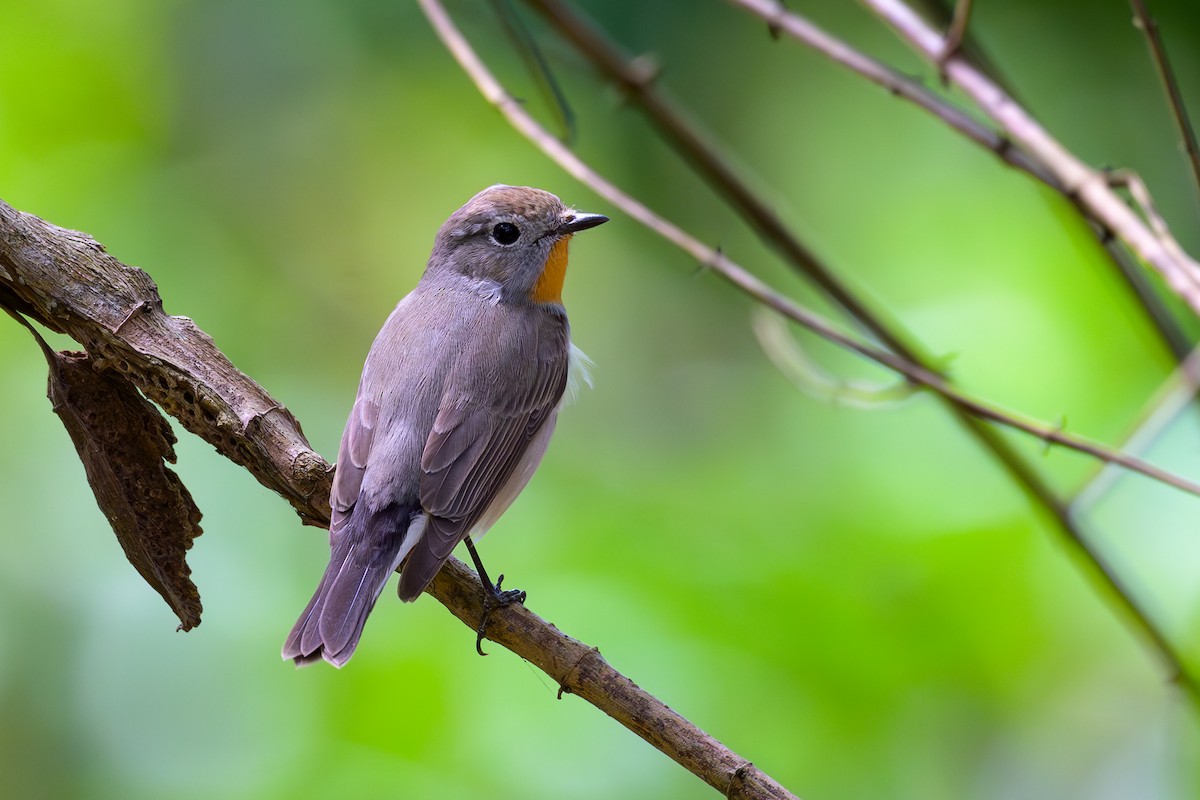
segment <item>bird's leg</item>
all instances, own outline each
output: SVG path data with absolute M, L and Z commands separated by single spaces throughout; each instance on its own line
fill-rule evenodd
M 487 625 L 491 614 L 495 609 L 505 607 L 514 602 L 524 603 L 526 596 L 526 592 L 518 589 L 510 590 L 502 590 L 501 586 L 505 575 L 500 575 L 497 582 L 493 585 L 469 536 L 464 538 L 464 542 L 471 556 L 482 584 L 484 597 L 483 604 L 483 610 L 477 632 L 476 649 L 480 656 L 487 655 L 482 649 L 482 642 L 485 636 Z

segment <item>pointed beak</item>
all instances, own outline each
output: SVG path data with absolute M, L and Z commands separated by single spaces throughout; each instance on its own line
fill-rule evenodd
M 564 217 L 562 230 L 567 233 L 574 233 L 594 227 L 609 221 L 609 218 L 601 214 L 597 214 L 578 212 L 571 212 Z

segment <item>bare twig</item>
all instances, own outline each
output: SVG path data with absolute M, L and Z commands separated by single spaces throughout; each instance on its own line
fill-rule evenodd
M 113 375 L 122 374 L 192 431 L 213 444 L 223 454 L 247 468 L 262 483 L 289 501 L 305 522 L 327 528 L 332 467 L 310 447 L 287 410 L 229 362 L 206 334 L 185 318 L 167 316 L 152 280 L 145 272 L 120 263 L 87 235 L 57 227 L 0 203 L 0 307 L 16 309 L 54 330 L 65 332 L 81 343 Z M 618 721 L 719 790 L 733 797 L 786 799 L 794 797 L 780 785 L 612 668 L 595 650 L 573 639 L 518 603 L 491 617 L 486 636 L 547 671 L 565 692 L 576 694 Z M 474 631 L 482 613 L 479 579 L 466 567 L 452 558 L 427 591 Z
M 958 44 L 954 51 L 958 52 L 988 74 L 1009 92 L 1015 94 L 1013 89 L 976 36 L 968 29 L 969 17 L 974 5 L 970 0 L 966 0 L 966 9 L 960 0 L 914 0 L 914 2 L 936 25 L 945 26 L 949 38 L 958 38 Z M 961 35 L 956 37 L 954 28 L 961 26 Z
M 1021 106 L 988 77 L 963 58 L 952 56 L 941 65 L 951 83 L 967 94 L 981 110 L 1002 128 L 1011 139 L 1053 174 L 1068 195 L 1076 198 L 1090 216 L 1102 224 L 1163 276 L 1168 285 L 1200 314 L 1200 264 L 1153 231 L 1113 190 L 1105 174 L 1085 164 L 1055 139 Z M 937 62 L 945 47 L 945 38 L 900 0 L 861 0 L 864 4 L 896 31 L 899 36 L 932 62 Z
M 899 97 L 910 102 L 941 120 L 950 127 L 993 153 L 1008 164 L 1024 171 L 1055 189 L 1059 188 L 1053 176 L 1041 168 L 1021 151 L 1012 147 L 1010 141 L 919 83 L 861 52 L 797 14 L 789 11 L 779 0 L 729 0 L 733 5 L 741 7 L 764 20 L 773 30 L 777 30 L 800 42 L 834 62 L 849 69 Z
M 630 100 L 640 107 L 663 134 L 760 234 L 780 251 L 788 263 L 808 277 L 854 319 L 907 362 L 934 374 L 935 370 L 907 336 L 901 333 L 899 326 L 871 308 L 823 262 L 797 238 L 770 206 L 744 182 L 716 147 L 688 120 L 688 116 L 646 78 L 645 73 L 593 24 L 561 0 L 529 0 L 564 37 L 625 91 Z M 1004 441 L 960 405 L 951 403 L 951 409 L 971 434 L 981 441 L 1017 480 L 1048 509 L 1059 504 L 1038 474 Z M 810 41 L 822 40 L 824 48 L 848 64 L 852 61 L 866 71 L 872 66 L 854 54 L 850 48 L 840 47 L 809 25 L 804 32 Z M 1073 521 L 1061 515 L 1058 526 L 1070 538 L 1079 540 L 1083 538 Z M 803 21 L 786 15 L 773 17 L 782 25 L 804 28 Z M 870 70 L 883 79 L 886 71 Z
M 104 247 L 86 234 L 59 228 L 0 202 L 0 304 L 12 304 L 25 315 L 53 330 L 67 334 L 84 346 L 100 368 L 116 370 L 192 432 L 207 441 L 226 457 L 247 468 L 263 485 L 287 499 L 306 523 L 328 523 L 329 465 L 309 447 L 295 418 L 266 391 L 236 369 L 210 339 L 188 318 L 165 315 L 155 284 L 144 271 L 124 265 L 105 252 Z
M 1125 188 L 1128 192 L 1150 227 L 1159 238 L 1170 255 L 1178 260 L 1188 258 L 1182 247 L 1170 232 L 1165 220 L 1157 210 L 1147 186 L 1137 174 L 1126 168 L 1108 172 L 1108 180 L 1112 186 Z
M 1028 174 L 1064 196 L 1088 223 L 1089 228 L 1107 252 L 1129 289 L 1133 292 L 1176 359 L 1181 360 L 1191 351 L 1191 341 L 1148 279 L 1146 272 L 1111 235 L 1101 222 L 1091 217 L 1078 198 L 1067 193 L 1054 175 L 1005 136 L 985 125 L 941 96 L 927 89 L 919 82 L 866 55 L 787 8 L 778 0 L 728 0 L 736 5 L 766 21 L 770 29 L 785 34 L 829 59 L 889 91 L 892 95 L 910 102 L 993 154 L 1003 162 Z M 955 6 L 956 13 L 963 13 L 960 4 Z
M 575 137 L 575 116 L 565 95 L 536 40 L 522 21 L 513 5 L 512 0 L 490 0 L 502 27 L 525 64 L 531 78 L 545 97 L 547 104 L 557 117 L 562 128 L 561 139 L 570 143 Z
M 804 245 L 764 199 L 741 178 L 721 152 L 675 104 L 646 77 L 636 61 L 579 12 L 560 0 L 528 0 L 575 48 L 625 91 L 627 98 L 643 111 L 671 146 L 681 153 L 741 217 L 783 256 L 785 263 L 805 276 L 848 313 L 850 317 L 908 363 L 935 373 L 930 361 L 896 323 L 868 305 L 846 282 Z M 997 432 L 985 425 L 960 406 L 950 403 L 951 412 L 970 434 L 984 445 L 1014 478 L 1046 508 L 1058 507 L 1058 501 L 1043 480 Z M 1071 538 L 1082 541 L 1082 535 L 1068 518 L 1059 517 L 1061 529 Z
M 894 354 L 861 343 L 771 289 L 724 254 L 709 247 L 658 215 L 607 180 L 541 127 L 517 101 L 504 90 L 463 37 L 437 0 L 419 0 L 421 7 L 446 46 L 483 95 L 506 117 L 512 126 L 567 172 L 622 210 L 628 216 L 659 234 L 758 302 L 834 341 L 928 386 L 949 402 L 956 411 L 968 415 L 977 411 L 990 420 L 1013 422 L 1015 427 L 1049 441 L 1059 442 L 1061 430 L 1014 420 L 954 391 L 935 373 Z M 1066 540 L 1081 555 L 1097 581 L 1107 590 L 1134 629 L 1144 636 L 1168 668 L 1171 679 L 1182 684 L 1191 703 L 1200 706 L 1200 681 L 1174 646 L 1099 551 L 1081 533 L 1067 508 L 1015 454 L 1013 463 L 1005 463 L 1057 523 Z M 993 430 L 981 426 L 980 436 L 1006 447 Z
M 961 49 L 966 35 L 972 8 L 972 0 L 956 0 L 952 20 L 947 32 L 943 49 L 938 59 L 940 65 Z
M 1130 0 L 1136 16 L 1135 23 L 1144 33 L 1153 59 L 1164 86 L 1174 118 L 1180 130 L 1184 146 L 1192 172 L 1195 190 L 1200 191 L 1200 153 L 1195 132 L 1186 108 L 1173 68 L 1167 55 L 1165 45 L 1162 40 L 1157 23 L 1150 14 L 1144 0 Z
M 1182 361 L 1145 406 L 1146 410 L 1130 435 L 1125 438 L 1122 447 L 1123 451 L 1135 454 L 1146 452 L 1183 410 L 1195 399 L 1200 388 L 1200 347 L 1197 347 Z M 1073 514 L 1085 514 L 1119 479 L 1124 472 L 1110 465 L 1103 465 L 1085 481 L 1070 503 Z

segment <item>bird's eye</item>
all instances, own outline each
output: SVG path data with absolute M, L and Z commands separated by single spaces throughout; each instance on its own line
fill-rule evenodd
M 520 230 L 513 224 L 507 222 L 503 222 L 496 225 L 492 230 L 492 236 L 496 242 L 502 245 L 509 245 L 514 243 L 520 236 Z

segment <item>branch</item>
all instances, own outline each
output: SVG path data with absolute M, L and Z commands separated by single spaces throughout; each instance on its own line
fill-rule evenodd
M 517 100 L 504 90 L 463 37 L 437 0 L 418 0 L 440 38 L 489 103 L 495 106 L 514 128 L 567 172 L 637 221 L 664 238 L 758 302 L 834 341 L 929 386 L 950 404 L 953 409 L 975 424 L 971 430 L 992 449 L 1006 454 L 1005 466 L 1052 517 L 1066 540 L 1081 555 L 1097 582 L 1107 590 L 1132 627 L 1148 641 L 1166 666 L 1171 679 L 1182 684 L 1191 703 L 1200 707 L 1200 682 L 1183 657 L 1096 548 L 1083 535 L 1068 509 L 995 432 L 968 415 L 972 404 L 988 418 L 1060 443 L 1061 431 L 1009 418 L 953 390 L 938 374 L 907 359 L 861 343 L 835 329 L 831 324 L 778 294 L 724 254 L 709 247 L 658 215 L 599 174 L 539 125 Z
M 1011 141 L 997 133 L 919 83 L 857 50 L 797 14 L 791 12 L 777 0 L 729 0 L 733 4 L 759 17 L 774 31 L 780 31 L 839 65 L 847 68 L 888 91 L 893 95 L 908 101 L 939 119 L 954 130 L 993 153 L 1004 162 L 1031 175 L 1056 190 L 1060 188 L 1051 174 L 1043 169 L 1020 150 L 1012 147 Z
M 81 343 L 96 362 L 97 368 L 117 371 L 188 429 L 213 445 L 221 454 L 249 470 L 267 488 L 286 498 L 307 524 L 328 525 L 331 467 L 309 446 L 292 414 L 257 384 L 240 372 L 189 318 L 165 315 L 155 282 L 144 271 L 126 266 L 105 252 L 103 246 L 85 234 L 57 227 L 0 202 L 0 302 Z
M 793 795 L 752 764 L 736 754 L 611 667 L 597 649 L 572 638 L 520 605 L 511 605 L 505 614 L 491 616 L 486 636 L 542 670 L 559 684 L 559 694 L 575 694 L 592 704 L 729 798 L 795 799 Z M 452 558 L 435 578 L 428 591 L 473 630 L 478 626 L 483 603 L 476 573 Z
M 959 51 L 963 44 L 966 34 L 972 7 L 972 0 L 956 0 L 951 23 L 947 31 L 944 47 L 939 58 L 939 63 L 944 61 Z
M 1154 61 L 1166 92 L 1173 116 L 1180 131 L 1193 176 L 1194 188 L 1200 190 L 1200 148 L 1171 64 L 1167 56 L 1165 46 L 1160 35 L 1158 25 L 1149 12 L 1143 0 L 1130 0 L 1136 14 L 1135 23 L 1144 33 Z
M 1139 422 L 1134 425 L 1132 434 L 1124 437 L 1123 449 L 1136 453 L 1148 451 L 1184 409 L 1195 399 L 1200 388 L 1200 345 L 1181 362 L 1148 402 Z M 1110 465 L 1104 465 L 1085 481 L 1070 502 L 1071 511 L 1077 515 L 1085 513 L 1106 494 L 1122 474 Z
M 236 369 L 205 333 L 186 318 L 165 315 L 155 284 L 144 271 L 121 264 L 90 236 L 51 225 L 0 202 L 0 306 L 7 306 L 79 341 L 107 375 L 123 375 L 195 434 L 214 445 L 219 452 L 249 470 L 264 485 L 290 502 L 305 523 L 328 527 L 332 466 L 310 448 L 293 416 L 256 383 Z M 582 697 L 729 797 L 793 798 L 773 780 L 612 668 L 595 649 L 571 638 L 520 604 L 492 615 L 486 636 L 542 669 L 566 692 Z M 479 625 L 483 602 L 477 575 L 452 558 L 427 591 L 474 631 Z
M 762 19 L 772 32 L 781 32 L 818 53 L 887 90 L 892 95 L 907 101 L 936 118 L 970 141 L 991 152 L 1004 163 L 1025 172 L 1065 198 L 1079 212 L 1110 257 L 1129 289 L 1133 292 L 1176 359 L 1182 361 L 1191 351 L 1192 343 L 1147 277 L 1146 271 L 1132 260 L 1101 222 L 1091 217 L 1079 198 L 1068 193 L 1049 170 L 1018 147 L 1006 136 L 983 124 L 941 96 L 929 90 L 919 82 L 864 54 L 787 8 L 778 0 L 728 0 L 733 4 Z M 964 26 L 971 5 L 960 0 L 954 7 L 954 19 Z M 953 41 L 955 24 L 952 19 L 947 48 L 938 59 L 943 59 L 954 52 L 949 46 Z M 978 60 L 978 54 L 971 54 L 971 59 Z
M 1155 233 L 1113 190 L 1105 174 L 1085 164 L 1053 137 L 1021 106 L 998 85 L 966 60 L 956 55 L 952 55 L 940 65 L 948 80 L 969 96 L 979 108 L 1004 130 L 1008 137 L 1047 169 L 1070 197 L 1075 198 L 1088 215 L 1104 226 L 1162 275 L 1168 285 L 1200 314 L 1200 263 L 1186 254 L 1170 234 Z M 897 34 L 931 62 L 938 63 L 945 51 L 945 38 L 900 0 L 861 0 L 864 4 L 895 30 Z
M 455 29 L 439 27 L 452 24 L 435 0 L 421 0 L 421 4 L 451 51 L 477 83 L 486 98 L 500 109 L 513 125 L 568 172 L 630 216 L 669 241 L 753 299 L 825 339 L 885 367 L 930 390 L 973 418 L 983 419 L 1017 430 L 1051 444 L 1056 444 L 1124 468 L 1200 497 L 1200 484 L 1141 460 L 1064 431 L 1058 427 L 1020 417 L 973 397 L 953 387 L 941 374 L 912 360 L 864 342 L 838 329 L 833 323 L 780 294 L 724 254 L 713 249 L 661 217 L 584 164 L 569 149 L 534 121 L 519 103 L 497 83 Z
M 587 19 L 560 0 L 529 0 L 581 53 L 624 90 L 628 98 L 642 109 L 668 140 L 766 240 L 781 252 L 787 262 L 819 286 L 826 294 L 909 365 L 939 378 L 937 371 L 898 328 L 869 307 L 862 299 L 792 233 L 764 199 L 755 193 L 711 142 L 688 119 L 687 115 L 654 86 L 652 77 Z M 1060 529 L 1071 539 L 1078 540 L 1090 560 L 1098 561 L 1098 554 L 1082 543 L 1083 536 L 1071 519 L 1053 510 L 1063 506 L 1036 472 L 994 432 L 980 425 L 975 417 L 996 418 L 979 413 L 939 392 L 968 431 L 978 439 L 1037 500 L 1057 517 Z M 869 60 L 796 17 L 777 16 L 773 18 L 800 32 L 830 55 L 895 89 L 901 90 L 944 119 L 955 118 L 962 131 L 981 138 L 983 129 L 973 126 L 961 113 L 876 63 Z M 1022 428 L 1042 438 L 1058 435 L 1043 425 L 1038 432 Z M 1111 570 L 1099 565 L 1110 583 L 1116 579 Z M 1086 443 L 1087 452 L 1095 453 L 1094 444 Z M 1002 146 L 997 153 L 1009 150 Z

